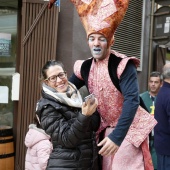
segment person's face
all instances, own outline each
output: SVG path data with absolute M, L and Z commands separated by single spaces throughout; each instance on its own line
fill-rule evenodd
M 105 37 L 101 34 L 91 34 L 88 39 L 88 44 L 91 51 L 92 56 L 97 60 L 102 60 L 107 57 L 107 56 L 109 53 L 109 48 L 107 46 L 107 41 Z
M 150 93 L 156 95 L 157 95 L 157 94 L 159 90 L 162 85 L 162 83 L 159 77 L 150 77 L 148 85 L 149 85 Z
M 47 78 L 48 79 L 44 80 L 47 85 L 55 89 L 59 92 L 63 92 L 62 93 L 67 91 L 68 85 L 68 81 L 67 76 L 62 67 L 61 67 L 57 65 L 53 66 L 50 66 L 48 70 L 46 71 L 47 77 Z

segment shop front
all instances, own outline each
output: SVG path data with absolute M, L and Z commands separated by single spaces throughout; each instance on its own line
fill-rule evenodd
M 7 157 L 5 156 L 1 156 L 1 151 L 3 155 L 8 151 L 1 150 L 3 147 L 0 142 L 0 166 L 2 167 L 1 157 L 6 157 L 3 161 L 4 166 L 2 170 L 14 170 L 15 165 L 15 170 L 19 170 L 24 169 L 26 148 L 24 142 L 25 135 L 28 129 L 28 125 L 33 122 L 33 120 L 35 113 L 35 109 L 36 103 L 40 96 L 40 70 L 44 63 L 48 60 L 56 58 L 57 36 L 58 20 L 58 8 L 54 8 L 51 10 L 47 9 L 48 2 L 41 0 L 0 0 L 0 140 L 1 138 L 1 134 L 4 134 L 4 129 L 12 129 L 12 134 L 11 144 L 5 144 L 9 149 L 12 145 L 11 153 L 6 153 L 7 155 L 12 157 L 13 161 L 15 157 L 15 163 L 12 167 L 8 167 L 9 164 L 14 164 L 7 160 Z
M 76 11 L 70 0 L 65 0 L 61 1 L 61 8 L 53 7 L 50 11 L 48 8 L 48 0 L 0 0 L 0 127 L 5 128 L 12 128 L 14 143 L 15 170 L 23 170 L 25 165 L 25 156 L 26 148 L 24 143 L 25 135 L 28 130 L 28 125 L 33 122 L 33 119 L 35 115 L 36 102 L 40 97 L 41 86 L 40 75 L 41 68 L 47 60 L 54 59 L 60 60 L 65 65 L 69 75 L 72 73 L 75 60 L 80 59 L 86 59 L 91 55 L 87 43 L 86 35 Z M 121 47 L 127 51 L 134 52 L 132 48 L 136 48 L 140 59 L 143 64 L 140 65 L 139 80 L 140 85 L 145 91 L 147 86 L 147 77 L 149 65 L 149 53 L 149 30 L 148 26 L 150 22 L 149 18 L 145 16 L 150 16 L 150 2 L 141 0 L 138 2 L 132 0 L 126 18 L 129 21 L 125 23 L 130 25 L 125 27 L 119 27 L 120 31 L 120 36 L 116 35 L 117 46 L 115 45 L 116 50 Z M 128 27 L 130 34 L 126 34 L 128 39 L 125 41 L 125 35 L 121 46 L 122 35 L 127 32 Z M 137 33 L 131 32 L 131 26 L 135 26 Z M 131 19 L 135 10 L 137 11 L 133 21 Z M 139 39 L 131 38 L 128 36 L 136 37 Z M 130 43 L 130 48 L 127 48 L 129 45 L 124 43 Z M 135 8 L 140 6 L 140 10 L 136 10 L 137 8 Z M 140 23 L 136 24 L 135 19 Z M 135 40 L 133 44 L 131 40 Z M 143 69 L 143 67 L 147 67 L 147 69 Z M 137 56 L 135 52 L 134 56 Z M 143 13 L 143 18 L 141 17 Z
M 12 85 L 13 81 L 17 74 L 16 73 L 16 60 L 17 52 L 16 54 L 17 44 L 17 18 L 18 6 L 18 2 L 17 0 L 13 0 L 13 2 L 3 1 L 1 0 L 0 3 L 0 165 L 2 169 L 8 169 L 13 170 L 14 168 L 14 144 L 13 129 L 14 123 L 13 125 L 14 107 L 14 101 L 16 98 L 14 99 L 12 95 L 17 95 L 17 91 L 14 91 L 19 87 L 13 87 Z
M 9 126 L 13 127 L 13 102 L 11 97 L 12 91 L 12 79 L 16 71 L 16 63 L 17 35 L 17 4 L 18 4 L 17 0 L 16 0 L 11 4 L 6 4 L 5 1 L 3 2 L 0 1 L 0 125 Z

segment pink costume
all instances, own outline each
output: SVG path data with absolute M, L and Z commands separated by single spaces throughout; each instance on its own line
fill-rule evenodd
M 130 168 L 128 170 L 144 170 L 144 166 L 148 163 L 151 167 L 152 162 L 146 162 L 144 163 L 143 159 L 146 158 L 142 155 L 148 156 L 148 151 L 143 153 L 147 146 L 145 140 L 147 139 L 148 135 L 156 124 L 156 120 L 141 107 L 139 106 L 138 110 L 127 134 L 118 151 L 115 155 L 114 160 L 112 156 L 107 157 L 103 157 L 103 170 L 127 170 L 128 166 Z M 116 125 L 120 116 L 122 109 L 123 101 L 123 97 L 122 95 L 113 84 L 108 71 L 108 62 L 109 56 L 106 58 L 97 62 L 93 61 L 91 67 L 88 80 L 88 85 L 90 93 L 94 93 L 99 102 L 98 109 L 101 116 L 101 125 L 99 131 L 99 133 L 102 129 L 106 128 L 105 136 L 108 136 L 112 131 Z M 140 62 L 134 57 L 128 57 L 115 51 L 110 51 L 118 57 L 123 58 L 119 65 L 117 71 L 117 75 L 119 79 L 124 70 L 127 63 L 131 58 L 137 66 Z M 81 60 L 77 60 L 74 66 L 74 72 L 78 78 L 82 79 L 80 72 L 81 64 L 84 62 Z M 141 149 L 140 145 L 144 145 L 143 149 Z

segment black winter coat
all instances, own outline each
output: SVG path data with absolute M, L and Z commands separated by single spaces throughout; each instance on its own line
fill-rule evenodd
M 98 128 L 100 123 L 100 117 L 97 111 L 91 116 L 84 116 L 81 112 L 81 108 L 74 108 L 60 103 L 52 97 L 44 93 L 42 93 L 43 98 L 40 99 L 37 105 L 37 113 L 40 119 L 42 128 L 44 129 L 47 134 L 51 136 L 51 138 L 53 145 L 53 150 L 48 161 L 47 170 L 98 170 L 98 157 L 97 153 L 98 149 L 95 140 L 95 132 Z

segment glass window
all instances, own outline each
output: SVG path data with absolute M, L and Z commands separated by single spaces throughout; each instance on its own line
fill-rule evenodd
M 6 0 L 0 0 L 0 125 L 14 126 L 13 125 L 13 102 L 11 99 L 12 76 L 15 72 L 16 61 L 17 41 L 17 0 L 10 1 L 10 2 Z

